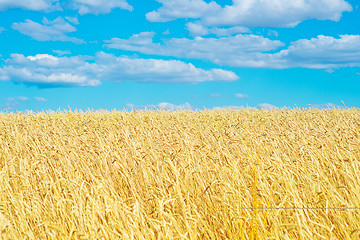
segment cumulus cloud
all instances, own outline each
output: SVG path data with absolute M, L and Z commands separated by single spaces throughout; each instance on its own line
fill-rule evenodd
M 5 61 L 5 65 L 0 68 L 0 80 L 7 81 L 11 81 L 28 84 L 29 85 L 37 85 L 41 87 L 62 86 L 96 86 L 100 84 L 100 81 L 91 77 L 89 73 L 90 64 L 80 57 L 65 57 L 59 58 L 46 54 L 39 54 L 35 56 L 30 56 L 26 57 L 20 54 L 11 54 L 11 58 Z
M 52 21 L 51 21 L 46 18 L 43 19 L 42 24 L 37 23 L 32 21 L 28 19 L 22 23 L 13 23 L 12 28 L 19 31 L 24 34 L 31 37 L 36 40 L 41 41 L 69 41 L 78 44 L 84 43 L 84 41 L 80 39 L 74 37 L 70 37 L 66 34 L 76 31 L 76 28 L 67 22 L 61 17 L 59 17 Z
M 234 94 L 236 98 L 245 99 L 250 97 L 246 94 L 236 93 Z
M 53 86 L 60 87 L 85 86 L 97 86 L 101 84 L 100 79 L 115 82 L 127 81 L 165 83 L 184 83 L 193 84 L 208 81 L 234 81 L 240 78 L 233 72 L 220 69 L 214 69 L 206 70 L 198 68 L 191 64 L 175 60 L 166 61 L 166 60 L 151 59 L 131 58 L 124 56 L 117 57 L 113 55 L 100 52 L 93 58 L 79 56 L 75 57 L 57 57 L 46 54 L 41 54 L 26 57 L 20 54 L 11 54 L 11 58 L 5 61 L 5 65 L 0 68 L 0 80 L 5 81 L 12 81 L 22 83 L 29 85 L 36 85 L 40 87 L 49 87 Z
M 360 66 L 360 35 L 342 35 L 338 38 L 320 35 L 316 38 L 308 39 L 301 39 L 294 42 L 286 49 L 274 55 L 278 58 L 285 60 L 288 67 L 302 67 L 309 68 L 328 69 L 342 67 L 353 67 Z
M 156 22 L 162 22 L 174 20 L 180 18 L 189 18 L 200 19 L 205 24 L 211 26 L 234 26 L 257 27 L 294 27 L 304 20 L 311 19 L 339 21 L 344 11 L 352 11 L 351 5 L 344 0 L 300 0 L 296 1 L 280 0 L 233 0 L 233 4 L 222 7 L 213 1 L 208 3 L 202 0 L 158 0 L 162 5 L 158 10 L 148 13 L 146 16 L 149 21 Z
M 157 55 L 181 57 L 197 59 L 207 59 L 218 64 L 231 66 L 254 67 L 264 67 L 269 64 L 266 60 L 266 58 L 274 64 L 277 59 L 272 59 L 272 55 L 261 53 L 263 52 L 272 51 L 285 44 L 277 40 L 271 40 L 260 36 L 249 34 L 239 34 L 235 36 L 216 38 L 207 38 L 197 37 L 193 39 L 179 38 L 175 38 L 164 40 L 163 43 L 153 43 L 154 32 L 144 32 L 139 34 L 134 35 L 128 39 L 123 39 L 115 38 L 105 41 L 105 46 L 109 48 L 119 49 Z
M 109 0 L 105 1 L 101 0 L 91 0 L 93 1 L 85 0 L 71 0 L 70 3 L 70 7 L 73 9 L 78 10 L 78 11 L 80 15 L 89 14 L 96 14 L 94 15 L 102 14 L 106 14 L 110 13 L 113 8 L 119 8 L 131 11 L 133 11 L 133 7 L 132 6 L 128 4 L 126 0 Z
M 304 68 L 325 69 L 330 69 L 342 67 L 355 67 L 360 66 L 360 35 L 341 35 L 337 38 L 328 36 L 319 35 L 318 37 L 310 39 L 301 39 L 291 43 L 285 50 L 277 50 L 284 45 L 282 42 L 251 34 L 239 34 L 234 36 L 215 38 L 211 38 L 195 37 L 194 39 L 180 38 L 165 39 L 160 44 L 153 41 L 154 33 L 150 32 L 144 32 L 139 34 L 134 35 L 128 39 L 123 39 L 115 38 L 105 41 L 105 46 L 111 48 L 139 52 L 147 54 L 194 59 L 206 59 L 220 65 L 238 67 L 271 68 L 278 69 L 300 67 Z
M 5 11 L 12 8 L 19 8 L 27 10 L 40 11 L 51 12 L 49 11 L 61 10 L 61 8 L 58 1 L 56 0 L 25 0 L 27 1 L 21 0 L 1 0 L 0 3 L 0 11 Z

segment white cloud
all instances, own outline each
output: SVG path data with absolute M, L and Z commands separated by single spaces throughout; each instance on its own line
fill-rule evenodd
M 40 11 L 48 12 L 55 11 L 61 11 L 60 1 L 63 8 L 77 10 L 80 15 L 89 14 L 96 14 L 94 15 L 102 14 L 106 14 L 110 13 L 112 9 L 117 8 L 123 9 L 131 11 L 134 10 L 132 6 L 128 4 L 126 0 L 109 0 L 105 1 L 99 0 L 69 0 L 65 1 L 55 0 L 0 0 L 0 11 L 5 11 L 12 8 L 19 8 L 27 10 Z M 73 18 L 67 19 L 74 24 L 78 24 L 77 17 Z
M 40 11 L 51 12 L 49 11 L 61 10 L 59 3 L 57 0 L 1 0 L 0 3 L 0 11 L 5 11 L 12 8 L 19 8 L 27 10 Z
M 161 34 L 165 35 L 169 35 L 171 33 L 169 29 L 166 30 Z
M 257 104 L 257 108 L 261 109 L 265 109 L 269 110 L 273 109 L 277 109 L 279 108 L 271 104 L 267 103 L 262 103 L 258 105 Z
M 163 110 L 190 110 L 192 109 L 191 105 L 187 102 L 184 104 L 179 105 L 175 105 L 170 103 L 164 102 L 162 102 L 158 104 L 157 107 Z
M 28 97 L 20 96 L 16 98 L 20 101 L 27 101 L 30 99 Z
M 191 110 L 194 108 L 187 102 L 184 104 L 182 104 L 178 105 L 166 102 L 162 102 L 155 105 L 147 105 L 137 106 L 128 102 L 125 106 L 128 110 L 140 110 L 148 109 L 158 110 L 156 109 L 163 110 Z
M 28 56 L 27 58 L 31 60 L 32 61 L 37 61 L 37 60 L 41 61 L 45 60 L 44 63 L 48 63 L 52 62 L 56 63 L 58 62 L 58 58 L 55 57 L 51 55 L 45 54 L 38 54 L 34 56 Z M 52 61 L 49 61 L 50 60 Z
M 235 27 L 225 28 L 214 27 L 210 28 L 210 33 L 213 33 L 217 35 L 218 36 L 230 36 L 235 35 L 241 33 L 246 33 L 250 32 L 249 28 L 246 27 L 236 26 Z
M 22 101 L 27 101 L 30 99 L 28 97 L 20 96 L 16 97 L 10 97 L 5 100 L 8 101 L 17 101 L 15 100 Z
M 214 98 L 221 98 L 222 96 L 222 95 L 217 93 L 213 93 L 209 95 L 209 97 Z
M 33 38 L 39 41 L 69 41 L 78 44 L 84 43 L 84 41 L 80 39 L 74 37 L 70 37 L 66 34 L 76 31 L 76 28 L 65 21 L 62 17 L 59 17 L 52 21 L 51 21 L 46 18 L 43 19 L 42 24 L 37 23 L 32 21 L 28 19 L 23 23 L 13 23 L 12 28 L 19 31 L 24 34 Z
M 216 38 L 208 38 L 196 37 L 195 39 L 175 38 L 164 40 L 162 44 L 153 42 L 154 32 L 144 32 L 139 34 L 134 35 L 128 39 L 123 39 L 115 38 L 105 41 L 105 46 L 109 48 L 119 49 L 157 55 L 181 57 L 197 59 L 207 59 L 218 64 L 232 66 L 255 67 L 266 67 L 269 63 L 265 61 L 267 57 L 273 62 L 278 59 L 272 60 L 272 56 L 267 54 L 262 54 L 262 52 L 272 51 L 285 44 L 277 40 L 271 40 L 260 36 L 249 34 L 245 35 L 239 34 L 235 36 Z
M 26 57 L 20 54 L 11 54 L 11 58 L 6 60 L 4 66 L 0 68 L 0 80 L 18 82 L 33 85 L 37 85 L 41 87 L 58 86 L 96 86 L 100 84 L 99 80 L 93 78 L 88 72 L 91 66 L 83 59 L 79 57 L 65 57 L 59 58 L 45 54 L 41 54 L 34 56 L 30 56 Z
M 190 35 L 195 36 L 204 36 L 210 34 L 214 34 L 218 36 L 230 36 L 235 35 L 241 33 L 246 33 L 251 31 L 248 28 L 239 26 L 227 28 L 212 27 L 208 27 L 204 25 L 200 22 L 196 22 L 189 22 L 185 25 L 190 33 Z
M 348 11 L 352 11 L 351 5 L 344 0 L 296 0 L 292 1 L 284 0 L 233 0 L 233 4 L 222 7 L 213 1 L 207 3 L 202 0 L 158 0 L 163 6 L 157 10 L 149 13 L 146 16 L 149 21 L 156 22 L 162 22 L 174 20 L 180 18 L 191 18 L 200 19 L 205 24 L 209 26 L 234 26 L 257 27 L 293 27 L 305 20 L 310 19 L 339 21 L 343 12 Z
M 206 70 L 197 68 L 191 64 L 175 60 L 166 61 L 166 60 L 151 59 L 131 58 L 124 56 L 117 57 L 113 55 L 100 52 L 94 58 L 90 58 L 91 62 L 88 61 L 90 57 L 56 57 L 46 54 L 41 54 L 26 57 L 20 54 L 12 54 L 10 59 L 7 59 L 4 66 L 0 68 L 0 80 L 5 81 L 13 81 L 42 87 L 61 86 L 65 87 L 78 86 L 96 86 L 101 84 L 100 80 L 118 82 L 125 81 L 167 83 L 184 83 L 193 84 L 208 81 L 234 81 L 240 79 L 235 73 L 220 69 L 214 69 Z
M 198 18 L 210 14 L 214 14 L 218 13 L 221 9 L 219 5 L 214 2 L 207 3 L 201 0 L 156 0 L 164 5 L 159 9 L 146 14 L 147 19 L 152 22 L 165 22 L 177 19 L 178 18 Z
M 70 55 L 72 53 L 68 50 L 54 50 L 52 51 L 60 56 L 66 55 Z
M 15 97 L 10 97 L 6 99 L 6 102 L 4 106 L 4 109 L 10 111 L 16 110 L 22 103 L 22 102 L 26 102 L 29 101 L 29 98 L 24 96 L 19 96 Z
M 268 36 L 272 36 L 277 37 L 279 36 L 278 32 L 274 30 L 268 30 Z
M 351 67 L 360 66 L 360 35 L 340 35 L 340 38 L 336 38 L 328 36 L 319 35 L 317 38 L 307 39 L 301 39 L 292 43 L 288 48 L 275 55 L 277 58 L 285 60 L 285 67 L 301 67 L 308 68 L 329 69 L 341 67 Z
M 65 17 L 65 19 L 69 21 L 71 23 L 75 25 L 78 25 L 79 23 L 78 19 L 75 15 L 75 17 Z
M 119 8 L 131 11 L 133 11 L 133 7 L 132 6 L 128 4 L 126 0 L 109 0 L 105 1 L 101 0 L 71 0 L 70 3 L 70 7 L 73 9 L 78 10 L 78 11 L 80 15 L 89 14 L 93 14 L 97 15 L 100 14 L 106 14 L 110 13 L 113 8 Z
M 186 25 L 187 29 L 193 37 L 194 36 L 201 36 L 208 35 L 210 32 L 207 27 L 198 22 L 197 23 L 189 22 Z
M 150 32 L 144 32 L 139 34 L 134 35 L 128 39 L 123 39 L 115 38 L 105 41 L 105 46 L 111 48 L 139 52 L 147 54 L 194 59 L 206 59 L 221 65 L 237 67 L 272 68 L 278 69 L 300 67 L 305 68 L 326 69 L 330 69 L 342 67 L 353 67 L 360 66 L 360 35 L 342 35 L 338 38 L 320 35 L 316 38 L 309 39 L 301 39 L 291 43 L 286 49 L 275 51 L 284 45 L 282 42 L 251 34 L 240 34 L 228 37 L 212 38 L 195 37 L 194 39 L 180 38 L 165 39 L 162 43 L 157 43 L 153 42 L 154 33 Z
M 246 94 L 236 93 L 234 94 L 236 98 L 238 98 L 243 99 L 248 98 L 250 97 Z
M 329 109 L 333 108 L 337 108 L 341 107 L 337 105 L 332 103 L 327 103 L 323 104 L 315 104 L 311 105 L 310 103 L 309 108 L 322 109 Z
M 34 99 L 38 102 L 47 102 L 48 100 L 43 97 L 34 97 Z
M 235 73 L 220 69 L 204 70 L 196 67 L 190 63 L 186 63 L 177 60 L 173 60 L 143 59 L 124 57 L 118 57 L 101 52 L 97 56 L 96 64 L 101 67 L 102 74 L 103 78 L 117 82 L 127 80 L 139 82 L 175 83 L 187 83 L 191 84 L 208 81 L 234 81 L 240 79 Z
M 0 35 L 4 30 L 5 32 L 5 28 L 1 27 L 0 28 Z

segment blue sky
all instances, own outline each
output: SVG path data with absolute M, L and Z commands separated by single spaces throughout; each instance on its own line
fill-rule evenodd
M 100 109 L 140 109 L 153 106 L 163 109 L 198 109 L 220 107 L 254 107 L 261 108 L 284 107 L 304 107 L 310 104 L 315 107 L 326 107 L 341 106 L 360 107 L 360 21 L 358 1 L 332 0 L 211 0 L 110 0 L 106 1 L 96 0 L 0 0 L 0 111 L 32 111 L 67 109 L 95 110 Z

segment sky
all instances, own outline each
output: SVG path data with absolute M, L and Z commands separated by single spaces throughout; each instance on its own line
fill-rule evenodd
M 26 0 L 0 0 L 0 111 L 14 112 L 19 111 L 76 110 L 126 110 L 150 108 L 165 109 L 208 109 L 234 107 L 273 108 L 294 108 L 313 107 L 320 108 L 345 107 L 360 107 L 360 18 L 357 0 L 175 0 Z

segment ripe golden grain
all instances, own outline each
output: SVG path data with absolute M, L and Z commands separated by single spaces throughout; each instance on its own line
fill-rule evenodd
M 356 109 L 337 109 L 329 110 L 301 109 L 289 110 L 276 110 L 162 111 L 117 112 L 57 112 L 18 114 L 0 114 L 0 239 L 358 239 L 360 230 L 360 209 L 349 209 L 360 207 L 360 111 Z

